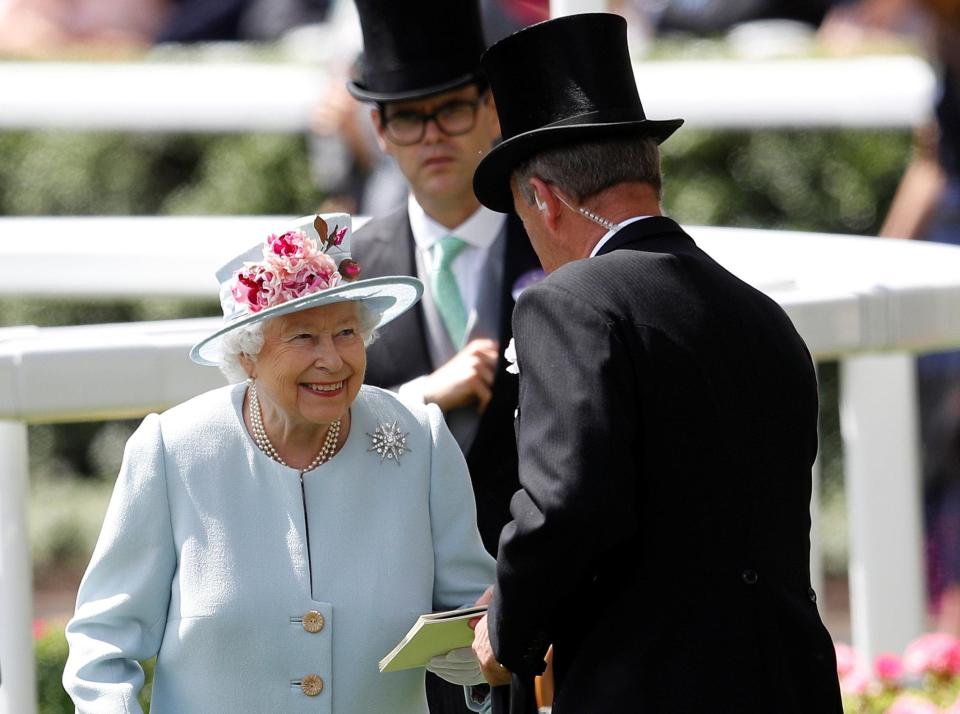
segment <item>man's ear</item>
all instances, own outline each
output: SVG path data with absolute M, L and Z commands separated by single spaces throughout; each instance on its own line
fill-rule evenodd
M 385 153 L 390 154 L 390 145 L 385 135 L 385 131 L 381 119 L 381 113 L 378 107 L 372 107 L 370 115 L 379 148 Z
M 529 180 L 529 184 L 532 190 L 534 197 L 534 203 L 543 216 L 543 220 L 549 228 L 554 229 L 559 216 L 560 206 L 559 202 L 554 193 L 546 182 L 536 176 L 532 176 Z

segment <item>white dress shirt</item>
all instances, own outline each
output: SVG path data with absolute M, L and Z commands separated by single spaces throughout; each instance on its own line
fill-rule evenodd
M 411 193 L 408 200 L 408 213 L 419 261 L 426 269 L 426 274 L 421 276 L 429 289 L 429 275 L 433 273 L 434 245 L 445 236 L 454 236 L 466 242 L 467 246 L 458 254 L 451 266 L 457 283 L 468 319 L 475 307 L 483 268 L 490 248 L 506 222 L 506 214 L 496 213 L 482 206 L 461 224 L 451 229 L 430 218 Z
M 648 215 L 630 217 L 619 223 L 613 228 L 609 230 L 605 233 L 594 247 L 589 257 L 595 257 L 599 251 L 620 229 L 638 221 L 651 217 Z
M 454 260 L 451 267 L 459 289 L 466 314 L 468 329 L 474 321 L 480 289 L 491 247 L 504 228 L 506 221 L 506 214 L 497 213 L 481 206 L 463 223 L 451 229 L 444 226 L 429 216 L 411 193 L 408 199 L 408 214 L 415 243 L 416 262 L 419 276 L 424 282 L 425 288 L 429 292 L 434 258 L 434 245 L 445 236 L 455 236 L 467 244 Z M 438 366 L 446 361 L 440 357 L 449 353 L 449 337 L 439 329 L 428 329 L 427 334 L 428 346 L 431 357 Z M 402 398 L 422 402 L 424 376 L 400 386 L 398 391 Z

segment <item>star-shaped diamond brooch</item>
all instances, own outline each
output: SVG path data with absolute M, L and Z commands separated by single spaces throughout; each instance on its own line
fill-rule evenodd
M 397 420 L 391 424 L 378 424 L 373 433 L 366 433 L 371 439 L 371 445 L 367 452 L 374 451 L 380 455 L 381 464 L 388 459 L 393 460 L 398 464 L 402 453 L 411 451 L 406 445 L 406 439 L 409 433 L 400 432 Z

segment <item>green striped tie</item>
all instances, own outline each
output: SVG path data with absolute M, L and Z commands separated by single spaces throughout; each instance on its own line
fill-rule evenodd
M 434 300 L 454 347 L 458 349 L 463 346 L 465 334 L 467 316 L 455 276 L 451 268 L 453 261 L 468 244 L 463 240 L 452 236 L 446 236 L 434 244 L 432 281 L 431 288 L 433 292 Z

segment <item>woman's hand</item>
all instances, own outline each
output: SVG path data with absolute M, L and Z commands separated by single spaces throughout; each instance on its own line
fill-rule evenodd
M 511 680 L 511 673 L 496 660 L 489 639 L 487 627 L 487 618 L 485 614 L 476 624 L 474 640 L 472 648 L 479 663 L 480 669 L 486 681 L 492 686 L 500 686 L 510 684 Z
M 427 663 L 426 669 L 443 679 L 454 684 L 470 686 L 486 683 L 486 679 L 481 672 L 480 664 L 473 650 L 469 646 L 452 650 L 445 654 L 434 657 Z

